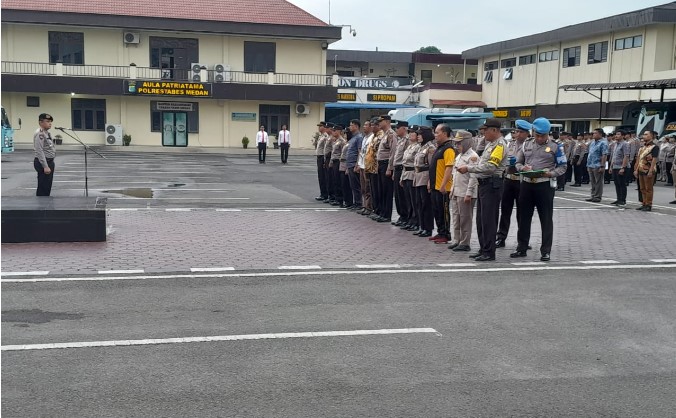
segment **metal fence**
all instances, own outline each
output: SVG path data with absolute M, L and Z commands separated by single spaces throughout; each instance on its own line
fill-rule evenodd
M 199 79 L 193 78 L 199 74 L 193 74 L 190 69 L 165 69 L 145 67 L 129 66 L 81 65 L 2 61 L 2 73 L 13 74 L 19 74 L 111 78 L 150 80 L 186 81 L 224 83 L 297 85 L 314 86 L 332 86 L 332 76 L 319 74 L 267 73 L 256 73 L 230 70 L 219 72 L 213 70 L 202 70 L 199 75 Z

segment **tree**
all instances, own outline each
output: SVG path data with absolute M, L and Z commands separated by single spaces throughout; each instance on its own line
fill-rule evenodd
M 422 47 L 418 50 L 415 52 L 428 53 L 432 53 L 439 54 L 442 52 L 441 51 L 438 47 L 434 46 L 425 46 L 427 47 Z

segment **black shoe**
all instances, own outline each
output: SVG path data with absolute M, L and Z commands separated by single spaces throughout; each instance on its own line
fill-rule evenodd
M 474 258 L 475 261 L 493 261 L 495 260 L 495 256 L 483 255 L 481 255 Z
M 460 245 L 458 243 L 454 243 L 452 244 L 451 244 L 446 248 L 450 249 L 454 249 Z
M 391 222 L 391 219 L 382 217 L 376 220 L 380 223 Z
M 652 208 L 652 206 L 650 205 L 648 205 L 644 207 L 643 211 L 650 212 L 651 212 Z
M 572 184 L 569 186 L 574 187 L 581 187 L 581 184 Z
M 589 198 L 584 200 L 587 202 L 593 202 L 594 200 L 593 198 Z
M 518 250 L 510 254 L 510 258 L 517 258 L 526 257 L 527 255 L 527 251 L 522 251 Z
M 645 207 L 645 205 L 642 206 L 637 208 L 636 209 L 636 210 L 641 211 L 643 211 Z
M 432 236 L 432 232 L 430 231 L 424 231 L 417 236 L 422 237 L 428 237 Z
M 320 196 L 313 198 L 317 201 L 323 201 L 327 198 L 323 196 Z
M 676 206 L 676 200 L 672 200 L 674 201 L 670 201 L 669 204 L 675 204 Z
M 550 261 L 550 255 L 549 253 L 545 253 L 541 256 L 540 260 L 545 262 Z
M 405 230 L 409 230 L 407 229 L 413 226 L 410 224 L 402 224 L 400 227 L 400 229 Z
M 330 202 L 330 205 L 333 206 L 339 206 L 343 205 L 341 203 L 337 201 Z
M 410 225 L 409 227 L 405 228 L 405 230 L 410 231 L 418 231 L 419 229 L 418 227 L 414 225 Z
M 505 241 L 504 239 L 499 239 L 497 240 L 496 241 L 496 248 L 501 248 L 506 246 Z
M 422 230 L 419 230 L 415 231 L 412 235 L 418 236 L 422 233 L 427 231 Z
M 367 217 L 371 215 L 373 213 L 369 210 L 367 209 L 362 213 L 361 214 L 361 215 L 366 216 L 367 216 Z
M 469 258 L 475 258 L 483 255 L 481 251 L 474 253 L 469 255 Z
M 532 250 L 532 248 L 529 244 L 529 246 L 527 246 L 527 250 Z
M 345 209 L 349 207 L 344 204 L 340 204 L 340 208 Z
M 453 249 L 454 252 L 466 252 L 471 251 L 471 247 L 468 245 L 459 245 L 454 248 Z

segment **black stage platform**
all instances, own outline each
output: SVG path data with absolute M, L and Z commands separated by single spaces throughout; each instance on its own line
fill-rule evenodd
M 86 197 L 34 197 L 2 197 L 1 201 L 2 221 L 2 243 L 49 242 L 97 242 L 106 241 L 106 198 Z

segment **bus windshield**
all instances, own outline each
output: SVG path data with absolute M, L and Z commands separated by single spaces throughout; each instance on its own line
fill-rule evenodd
M 1 111 L 1 119 L 2 127 L 5 128 L 11 128 L 11 125 L 8 117 L 4 108 L 4 106 Z

